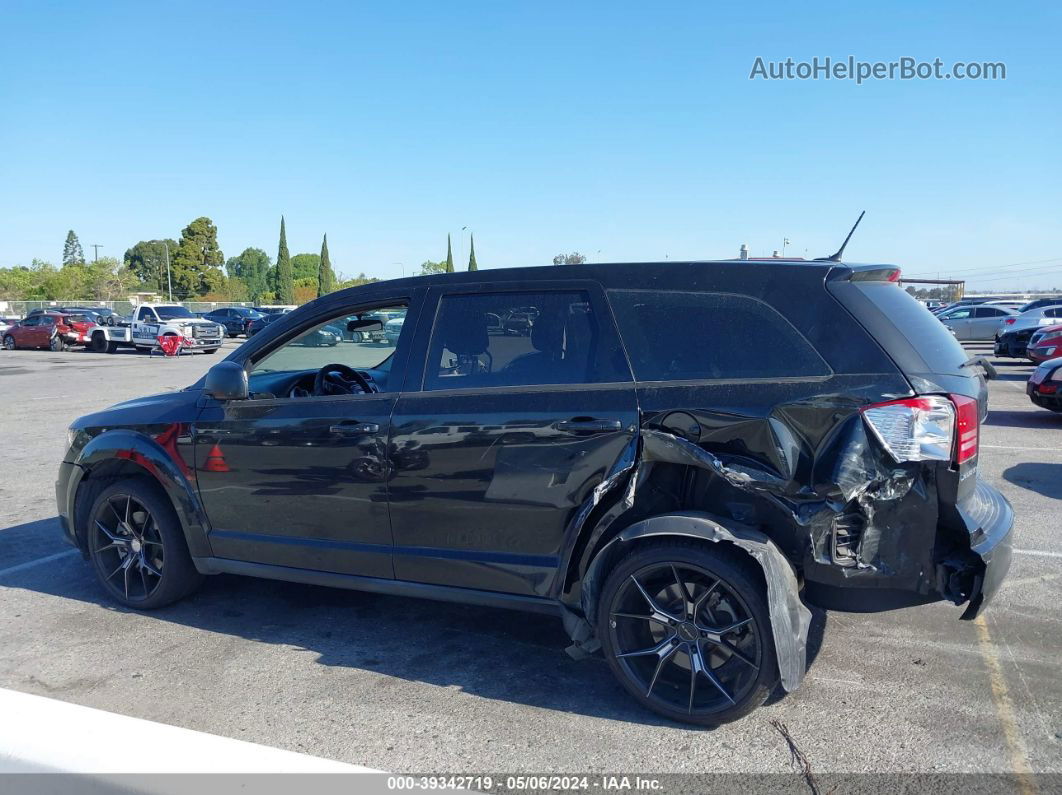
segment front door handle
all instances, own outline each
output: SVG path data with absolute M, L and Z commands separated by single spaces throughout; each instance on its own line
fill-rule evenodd
M 379 425 L 375 423 L 359 423 L 353 422 L 333 425 L 329 426 L 329 432 L 334 434 L 347 435 L 353 435 L 374 434 L 379 432 Z
M 582 418 L 574 418 L 556 422 L 553 427 L 559 431 L 573 433 L 600 433 L 620 431 L 624 425 L 620 420 L 610 419 Z

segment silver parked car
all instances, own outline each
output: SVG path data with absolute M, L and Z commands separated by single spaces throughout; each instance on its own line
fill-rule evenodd
M 1017 311 L 1003 306 L 983 305 L 974 305 L 960 306 L 938 315 L 938 319 L 946 326 L 950 328 L 958 340 L 966 341 L 995 339 L 1006 319 L 1018 315 Z

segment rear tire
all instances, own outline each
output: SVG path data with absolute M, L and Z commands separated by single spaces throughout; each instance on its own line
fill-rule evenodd
M 90 511 L 86 531 L 89 556 L 100 584 L 114 600 L 126 606 L 142 609 L 153 609 L 173 603 L 194 591 L 204 579 L 192 562 L 178 518 L 168 497 L 158 484 L 147 478 L 135 477 L 119 481 L 106 488 L 97 498 Z
M 62 338 L 57 334 L 53 334 L 49 341 L 49 350 L 53 352 L 61 352 L 65 350 L 65 344 Z
M 101 353 L 108 352 L 109 346 L 108 341 L 102 332 L 97 332 L 92 335 L 91 341 L 89 346 L 91 350 L 96 353 Z
M 218 348 L 211 348 L 209 349 L 205 349 L 202 353 L 212 355 L 217 353 Z
M 644 543 L 621 560 L 610 573 L 598 601 L 597 635 L 607 662 L 620 683 L 641 705 L 668 719 L 712 727 L 739 719 L 763 704 L 779 680 L 778 670 L 764 585 L 756 575 L 755 562 L 735 559 L 711 542 L 664 540 Z

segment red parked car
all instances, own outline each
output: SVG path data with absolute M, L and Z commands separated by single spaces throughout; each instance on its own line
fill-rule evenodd
M 50 312 L 45 312 L 25 318 L 4 332 L 3 345 L 7 350 L 14 350 L 18 348 L 47 348 L 53 351 L 63 351 L 67 345 L 82 344 L 86 341 L 85 333 L 94 324 L 84 316 Z
M 1036 330 L 1030 339 L 1026 353 L 1027 358 L 1038 364 L 1051 359 L 1062 357 L 1062 325 L 1053 325 Z

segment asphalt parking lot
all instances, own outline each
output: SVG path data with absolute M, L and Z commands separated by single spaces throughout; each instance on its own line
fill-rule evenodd
M 938 604 L 879 614 L 815 613 L 809 675 L 797 693 L 776 693 L 767 705 L 740 722 L 708 732 L 668 723 L 634 705 L 598 659 L 574 662 L 564 653 L 569 640 L 555 618 L 228 576 L 213 577 L 191 600 L 145 615 L 108 604 L 87 566 L 60 538 L 54 503 L 54 478 L 69 421 L 74 417 L 138 395 L 184 387 L 220 357 L 192 356 L 169 360 L 122 352 L 112 356 L 79 352 L 0 351 L 0 392 L 4 399 L 0 438 L 0 686 L 148 719 L 391 771 L 467 773 L 510 772 L 793 772 L 789 745 L 771 720 L 781 721 L 815 772 L 1062 772 L 1062 536 L 1062 416 L 1034 407 L 1023 393 L 1030 366 L 1015 360 L 994 360 L 1001 376 L 991 384 L 990 414 L 981 437 L 980 473 L 1009 497 L 1017 516 L 1014 563 L 1003 590 L 979 622 L 959 622 L 959 608 Z M 990 353 L 989 346 L 969 346 L 972 353 Z

